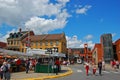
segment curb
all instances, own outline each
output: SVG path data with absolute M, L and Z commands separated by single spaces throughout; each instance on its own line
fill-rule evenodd
M 22 79 L 23 80 L 41 80 L 48 79 L 57 78 L 69 75 L 73 73 L 72 69 L 68 68 L 68 71 L 62 74 L 60 74 L 53 76 L 45 76 L 36 78 L 32 78 Z

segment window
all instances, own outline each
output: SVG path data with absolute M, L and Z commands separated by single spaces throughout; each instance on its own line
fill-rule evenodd
M 42 42 L 40 42 L 40 46 L 42 46 Z
M 48 46 L 48 42 L 45 42 L 45 45 Z
M 14 41 L 14 45 L 16 45 L 16 41 Z
M 21 43 L 18 41 L 17 44 L 18 45 Z
M 53 42 L 51 40 L 50 45 L 53 46 Z
M 13 45 L 13 41 L 11 41 L 11 45 Z
M 38 42 L 36 42 L 36 48 L 38 48 Z
M 59 41 L 56 41 L 56 46 L 60 45 L 59 44 Z

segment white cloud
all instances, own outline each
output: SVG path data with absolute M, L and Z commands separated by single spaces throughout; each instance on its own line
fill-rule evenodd
M 112 33 L 112 37 L 116 36 L 116 33 Z
M 50 16 L 55 16 L 55 19 L 62 15 L 63 16 L 62 19 L 64 18 L 64 21 L 60 24 L 65 25 L 63 22 L 67 22 L 66 21 L 68 17 L 69 16 L 65 16 L 68 15 L 67 11 L 64 10 L 66 9 L 63 9 L 66 5 L 67 2 L 69 2 L 69 0 L 56 0 L 59 2 L 55 3 L 51 3 L 50 0 L 0 0 L 0 24 L 5 23 L 9 25 L 16 26 L 20 26 L 25 23 L 29 21 L 28 20 L 32 19 L 31 18 L 39 16 L 40 17 L 45 16 L 52 17 Z M 22 28 L 24 28 L 23 26 Z M 61 15 L 58 15 L 59 14 Z
M 66 18 L 67 19 L 69 17 L 71 17 L 67 14 L 66 10 L 62 10 L 64 11 L 62 12 L 61 13 L 57 15 L 55 19 L 48 19 L 37 17 L 33 17 L 28 21 L 25 23 L 26 28 L 28 28 L 34 31 L 35 31 L 36 34 L 44 33 L 48 33 L 46 32 L 51 31 L 56 29 L 60 29 L 64 28 L 67 22 Z
M 85 36 L 86 41 L 87 40 L 91 40 L 93 37 L 93 35 L 92 35 L 88 34 L 90 35 Z
M 71 37 L 66 36 L 67 42 L 67 47 L 70 48 L 84 48 L 84 44 L 87 43 L 89 48 L 93 48 L 94 44 L 93 42 L 89 40 L 90 41 L 85 42 L 87 41 L 79 40 L 76 35 L 75 35 Z
M 75 48 L 80 47 L 80 46 L 82 42 L 80 39 L 79 41 L 76 35 L 75 35 L 71 37 L 66 36 L 67 42 L 67 47 L 70 48 Z
M 0 41 L 3 42 L 7 42 L 7 38 L 8 38 L 10 33 L 13 33 L 17 31 L 14 29 L 12 30 L 7 32 L 7 34 L 3 35 L 1 33 L 0 39 L 1 37 Z
M 87 42 L 89 48 L 93 48 L 95 44 L 96 43 L 92 43 L 94 42 L 90 40 Z
M 85 5 L 84 7 L 81 7 L 78 9 L 76 11 L 77 14 L 86 14 L 86 12 L 93 6 L 89 5 Z

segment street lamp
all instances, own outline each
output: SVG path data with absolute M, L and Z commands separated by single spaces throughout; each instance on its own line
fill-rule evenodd
M 29 31 L 27 33 L 28 37 L 26 39 L 26 49 L 28 49 L 30 48 L 30 29 L 29 28 L 25 28 Z M 26 50 L 26 51 L 27 51 L 28 50 Z
M 54 68 L 54 59 L 55 53 L 57 50 L 56 46 L 54 44 L 53 48 L 49 49 L 49 53 L 48 64 L 48 76 L 49 74 L 50 69 L 49 68 L 51 64 L 52 68 L 53 70 Z M 52 60 L 50 59 L 51 55 L 53 59 Z
M 88 44 L 86 44 L 88 43 L 84 44 L 86 56 L 86 61 L 88 61 L 88 54 L 87 47 L 88 49 Z

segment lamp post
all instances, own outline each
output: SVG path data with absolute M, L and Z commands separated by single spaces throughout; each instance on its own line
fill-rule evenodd
M 55 45 L 54 45 L 52 49 L 53 57 L 53 62 L 54 64 L 56 61 L 55 59 L 54 61 L 54 57 L 57 57 L 59 55 L 56 55 L 57 49 Z M 57 76 L 58 72 L 57 67 L 58 69 L 57 65 L 55 65 L 53 64 L 53 71 L 56 73 Z
M 57 50 L 55 46 L 52 46 L 54 47 L 50 49 L 49 52 L 49 57 L 48 61 L 49 59 L 48 64 L 48 76 L 49 74 L 50 68 L 49 70 L 50 64 L 52 66 L 52 70 L 53 72 L 54 66 L 54 55 Z M 50 60 L 51 54 L 53 59 L 53 60 Z M 49 63 L 49 61 L 50 61 L 50 62 Z
M 88 54 L 87 47 L 88 49 L 88 44 L 84 44 L 86 55 L 86 62 L 88 62 Z
M 27 35 L 26 42 L 26 54 L 27 52 L 30 56 L 31 55 L 30 50 L 30 29 L 28 28 L 26 28 L 28 32 L 27 33 L 28 37 Z M 29 56 L 28 57 L 29 59 Z

